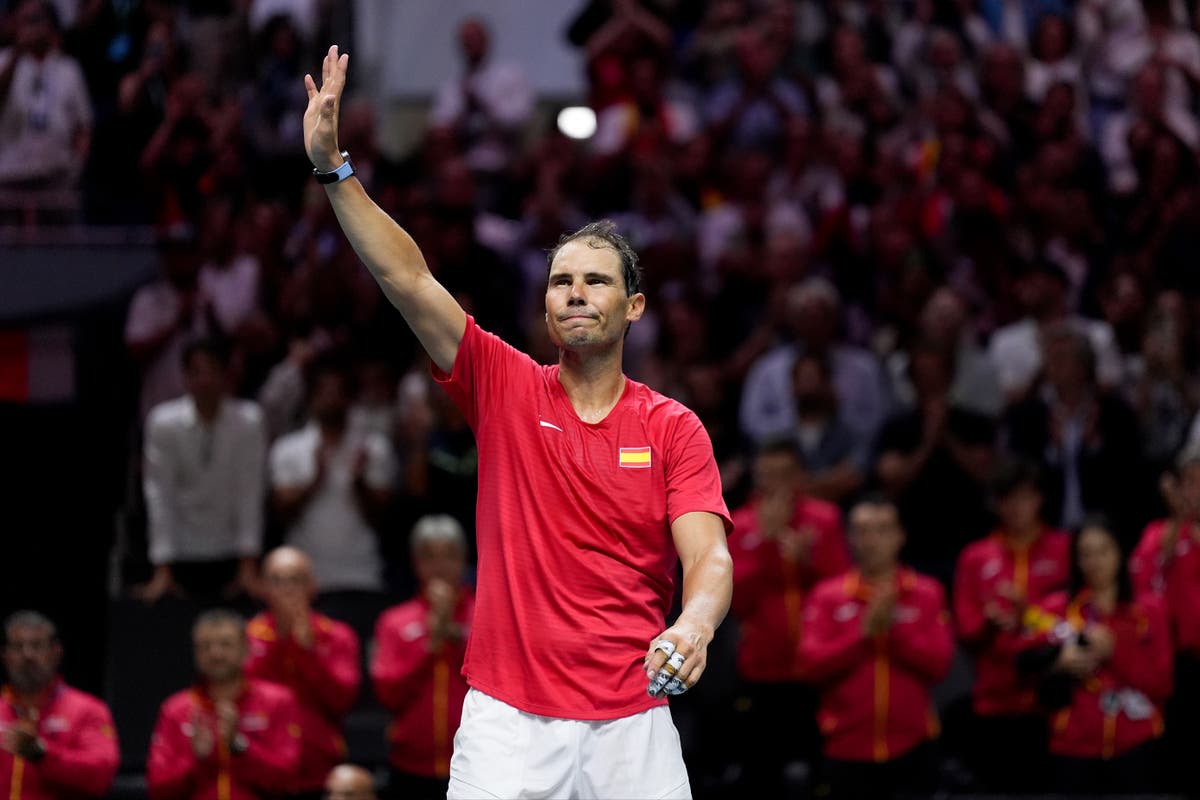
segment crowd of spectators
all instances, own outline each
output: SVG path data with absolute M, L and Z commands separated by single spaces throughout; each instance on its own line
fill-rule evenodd
M 712 437 L 730 507 L 739 511 L 733 551 L 758 568 L 756 547 L 775 546 L 781 606 L 763 612 L 738 591 L 728 627 L 745 647 L 800 647 L 804 597 L 851 564 L 842 526 L 857 498 L 871 490 L 894 504 L 904 536 L 903 561 L 941 587 L 973 684 L 961 740 L 1047 745 L 1029 722 L 1037 697 L 1017 688 L 1016 651 L 1034 647 L 1041 613 L 1070 615 L 1048 598 L 1068 587 L 1076 546 L 1054 532 L 1105 531 L 1134 569 L 1138 595 L 1163 601 L 1179 659 L 1173 686 L 1145 688 L 1156 713 L 1184 728 L 1200 693 L 1193 579 L 1200 518 L 1200 270 L 1189 266 L 1200 226 L 1200 6 L 1183 0 L 588 0 L 562 35 L 576 48 L 598 129 L 588 140 L 569 139 L 545 116 L 521 66 L 494 58 L 487 19 L 464 19 L 453 42 L 460 64 L 435 95 L 418 146 L 396 158 L 377 139 L 379 106 L 350 85 L 339 138 L 371 196 L 414 236 L 434 273 L 483 326 L 546 362 L 556 360 L 541 317 L 547 252 L 562 232 L 610 217 L 642 257 L 648 310 L 626 339 L 626 373 L 694 409 Z M 183 594 L 208 604 L 265 603 L 272 593 L 261 556 L 281 543 L 310 558 L 313 592 L 358 621 L 362 637 L 387 605 L 426 593 L 432 637 L 451 640 L 463 634 L 441 578 L 421 574 L 407 532 L 435 518 L 461 527 L 467 583 L 473 558 L 475 452 L 470 427 L 431 379 L 426 358 L 347 244 L 305 157 L 298 130 L 306 101 L 302 82 L 351 10 L 339 0 L 0 0 L 0 223 L 152 224 L 157 234 L 162 275 L 132 297 L 124 337 L 139 378 L 130 412 L 130 479 L 142 488 L 126 515 L 146 543 L 123 588 L 148 603 Z M 819 700 L 802 689 L 806 667 L 746 674 L 740 654 L 733 695 L 743 711 L 786 684 L 810 718 Z M 948 750 L 947 780 L 1004 782 L 1004 771 L 967 747 Z M 824 731 L 799 731 L 797 758 L 811 758 Z M 403 719 L 405 693 L 391 683 L 384 702 Z M 1080 656 L 1070 667 L 1091 676 L 1103 667 Z M 393 763 L 410 757 L 395 739 Z

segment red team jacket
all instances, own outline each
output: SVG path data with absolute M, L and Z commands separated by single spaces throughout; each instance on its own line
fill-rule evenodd
M 1176 649 L 1200 659 L 1200 544 L 1194 524 L 1188 524 L 1180 531 L 1171 554 L 1163 554 L 1163 539 L 1167 531 L 1167 520 L 1160 520 L 1148 524 L 1129 561 L 1129 569 L 1136 593 L 1139 597 L 1158 596 L 1164 601 L 1169 617 Z
M 394 716 L 388 731 L 390 765 L 401 771 L 429 777 L 447 777 L 454 735 L 457 730 L 468 685 L 461 674 L 465 651 L 465 641 L 445 642 L 438 654 L 430 653 L 428 624 L 429 605 L 422 595 L 385 611 L 377 622 L 375 636 L 376 648 L 371 664 L 371 674 L 377 698 Z M 475 598 L 471 589 L 463 588 L 454 617 L 456 622 L 468 629 L 474 613 Z
M 1112 615 L 1101 615 L 1088 601 L 1088 591 L 1084 590 L 1071 601 L 1064 591 L 1048 597 L 1038 606 L 1052 622 L 1065 621 L 1073 632 L 1081 631 L 1087 623 L 1104 625 L 1114 633 L 1113 655 L 1088 679 L 1074 688 L 1070 705 L 1054 713 L 1051 721 L 1050 752 L 1075 758 L 1108 759 L 1161 735 L 1163 728 L 1161 708 L 1172 689 L 1173 655 L 1166 611 L 1155 598 L 1120 605 Z M 1061 638 L 1064 632 L 1043 622 L 1040 630 L 1027 633 L 1027 641 L 1043 641 L 1051 637 Z
M 0 693 L 0 731 L 23 719 L 37 718 L 36 729 L 45 746 L 45 756 L 35 764 L 0 749 L 0 790 L 8 800 L 61 800 L 65 798 L 102 796 L 107 793 L 119 765 L 119 752 L 111 715 L 106 705 L 96 697 L 68 686 L 57 679 L 35 710 L 15 707 L 13 693 L 6 686 Z
M 300 714 L 292 693 L 284 687 L 254 679 L 246 679 L 237 704 L 240 718 L 238 729 L 250 745 L 245 752 L 236 755 L 220 743 L 208 758 L 198 762 L 193 751 L 190 736 L 196 718 L 215 729 L 215 708 L 202 685 L 173 694 L 162 705 L 152 738 L 147 765 L 147 781 L 151 800 L 251 800 L 278 795 L 292 790 L 300 761 Z
M 292 690 L 299 706 L 301 737 L 301 757 L 296 786 L 299 790 L 318 790 L 322 788 L 328 772 L 345 758 L 347 750 L 342 732 L 344 717 L 357 699 L 361 681 L 359 645 L 357 636 L 349 626 L 314 612 L 310 615 L 314 639 L 313 646 L 307 650 L 289 637 L 279 638 L 272 614 L 267 612 L 254 617 L 247 625 L 249 656 L 245 666 L 246 675 L 284 685 Z
M 973 706 L 976 713 L 989 716 L 1033 713 L 1037 704 L 1036 687 L 1032 681 L 1019 679 L 1014 660 L 1024 644 L 1020 627 L 1010 631 L 1000 630 L 989 621 L 985 611 L 990 603 L 1010 612 L 1014 606 L 1001 592 L 1002 586 L 1008 585 L 1032 604 L 1052 593 L 1066 587 L 1070 568 L 1070 536 L 1064 532 L 1047 529 L 1025 549 L 1015 549 L 998 532 L 965 547 L 957 564 L 954 579 L 954 612 L 959 640 L 973 652 L 976 674 L 973 690 Z
M 734 566 L 734 586 L 732 610 L 739 620 L 741 637 L 737 655 L 737 670 L 746 681 L 777 682 L 797 680 L 800 674 L 798 657 L 803 605 L 810 590 L 819 580 L 841 574 L 850 566 L 839 509 L 836 505 L 814 498 L 800 497 L 790 524 L 795 531 L 812 531 L 809 559 L 801 563 L 786 561 L 777 544 L 764 538 L 758 526 L 758 503 L 757 498 L 733 513 L 734 531 L 728 539 Z
M 800 656 L 807 678 L 818 686 L 820 694 L 819 721 L 827 757 L 849 761 L 882 762 L 897 758 L 938 735 L 939 725 L 929 690 L 947 675 L 953 658 L 954 643 L 941 584 L 906 567 L 897 571 L 894 624 L 884 633 L 867 639 L 863 631 L 863 613 L 874 591 L 855 569 L 815 586 L 805 610 L 805 624 L 801 637 Z

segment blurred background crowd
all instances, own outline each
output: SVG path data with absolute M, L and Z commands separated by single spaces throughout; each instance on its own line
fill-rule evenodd
M 1200 268 L 1187 266 L 1200 242 L 1200 5 L 1186 0 L 591 0 L 577 4 L 558 35 L 575 56 L 594 130 L 557 125 L 562 99 L 541 97 L 521 60 L 497 58 L 487 14 L 459 18 L 453 37 L 426 46 L 455 53 L 455 67 L 421 107 L 402 151 L 381 140 L 380 102 L 357 86 L 354 34 L 368 5 L 342 0 L 0 0 L 0 265 L 44 255 L 80 229 L 144 230 L 156 272 L 69 332 L 74 359 L 71 400 L 38 401 L 38 354 L 48 334 L 34 311 L 0 329 L 0 379 L 14 521 L 4 610 L 37 607 L 59 623 L 67 678 L 108 700 L 122 744 L 121 773 L 136 794 L 157 705 L 191 678 L 191 624 L 198 610 L 229 605 L 249 616 L 280 605 L 261 558 L 282 544 L 307 555 L 314 607 L 353 629 L 367 671 L 383 613 L 414 598 L 436 606 L 410 537 L 414 529 L 462 530 L 462 585 L 470 587 L 476 456 L 470 428 L 430 377 L 427 359 L 347 244 L 300 143 L 305 75 L 334 41 L 352 56 L 340 137 L 369 193 L 420 245 L 432 270 L 482 325 L 545 363 L 557 360 L 541 318 L 547 253 L 561 234 L 598 217 L 612 219 L 642 257 L 648 306 L 626 340 L 625 373 L 692 407 L 711 434 L 728 503 L 746 522 L 734 553 L 766 545 L 799 571 L 779 584 L 780 597 L 838 573 L 856 555 L 839 537 L 854 498 L 874 489 L 893 501 L 906 536 L 902 560 L 942 585 L 958 637 L 953 667 L 930 685 L 945 727 L 938 771 L 947 790 L 987 789 L 974 743 L 1002 751 L 1033 729 L 975 729 L 979 716 L 1023 717 L 1032 705 L 980 706 L 977 680 L 998 645 L 964 628 L 966 593 L 1005 636 L 1043 595 L 1068 587 L 1071 547 L 1030 566 L 1027 547 L 1054 531 L 1076 532 L 1098 513 L 1124 558 L 1140 552 L 1146 596 L 1164 606 L 1179 667 L 1155 706 L 1197 702 L 1200 644 L 1183 635 L 1200 612 L 1188 604 L 1200 504 L 1200 324 Z M 761 683 L 804 686 L 804 671 L 763 677 L 739 668 L 755 624 L 788 643 L 802 634 L 736 600 L 701 688 L 675 706 L 697 796 L 739 796 L 765 733 L 728 736 L 765 704 Z M 350 759 L 385 770 L 387 715 L 405 713 L 395 696 L 384 711 L 366 684 L 342 706 Z M 822 574 L 807 546 L 782 545 L 789 520 L 811 534 L 805 503 L 817 503 L 844 556 Z M 799 796 L 812 782 L 817 744 L 779 755 L 785 790 Z M 1008 537 L 1016 542 L 970 574 L 964 550 Z M 1010 500 L 1024 487 L 1036 496 L 1034 534 L 1021 538 L 1027 515 Z

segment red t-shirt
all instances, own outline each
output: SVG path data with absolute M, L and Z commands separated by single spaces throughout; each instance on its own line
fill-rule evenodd
M 472 687 L 521 710 L 544 716 L 590 720 L 616 719 L 666 702 L 649 697 L 642 661 L 652 638 L 662 632 L 674 595 L 677 560 L 669 524 L 687 512 L 711 512 L 732 527 L 709 437 L 696 416 L 681 404 L 630 380 L 610 414 L 597 425 L 580 421 L 558 379 L 559 366 L 543 366 L 468 320 L 451 376 L 434 367 L 434 375 L 462 410 L 474 432 L 479 455 L 479 486 L 477 502 L 478 585 L 474 620 L 462 673 Z

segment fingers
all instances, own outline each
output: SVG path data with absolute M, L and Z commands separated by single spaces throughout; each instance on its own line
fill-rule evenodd
M 304 79 L 308 99 L 311 100 L 317 95 L 318 91 L 314 81 L 310 74 L 305 74 Z
M 704 669 L 702 649 L 687 654 L 670 640 L 661 638 L 652 643 L 645 662 L 649 684 L 646 692 L 653 697 L 660 697 L 666 694 L 681 694 L 697 682 Z

